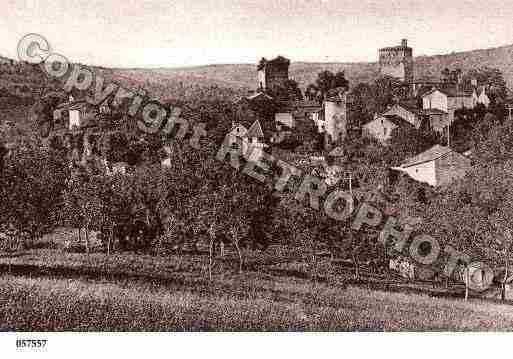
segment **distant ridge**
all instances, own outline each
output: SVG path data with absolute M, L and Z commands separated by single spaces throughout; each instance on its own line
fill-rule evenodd
M 254 64 L 228 64 L 173 68 L 136 68 L 130 69 L 116 68 L 94 67 L 97 72 L 105 76 L 107 80 L 116 81 L 128 87 L 142 87 L 162 98 L 173 97 L 180 98 L 187 88 L 216 86 L 241 92 L 255 88 L 257 82 L 256 77 L 256 58 Z M 415 77 L 439 77 L 442 71 L 446 67 L 450 69 L 460 68 L 464 71 L 479 67 L 491 67 L 501 69 L 509 88 L 513 88 L 513 45 L 477 50 L 440 55 L 415 57 Z M 344 70 L 352 87 L 360 82 L 369 83 L 378 76 L 378 66 L 376 62 L 360 63 L 324 63 L 292 62 L 290 69 L 290 77 L 298 82 L 302 88 L 315 81 L 317 74 L 325 69 L 333 72 Z M 10 59 L 0 56 L 0 63 L 10 61 Z M 31 83 L 29 78 L 26 83 Z M 3 80 L 9 82 L 7 78 Z
M 256 81 L 256 59 L 255 65 L 243 64 L 208 65 L 192 67 L 145 69 L 112 69 L 115 74 L 133 75 L 150 80 L 161 81 L 170 80 L 183 82 L 188 84 L 200 81 L 204 84 L 223 86 L 230 86 L 236 88 L 254 88 Z M 430 76 L 439 77 L 443 68 L 460 68 L 464 71 L 474 68 L 487 66 L 497 68 L 501 70 L 509 87 L 513 89 L 513 45 L 493 48 L 430 56 L 415 56 L 415 78 Z M 324 70 L 336 71 L 345 70 L 346 76 L 352 85 L 362 82 L 372 81 L 378 74 L 378 67 L 376 62 L 360 63 L 324 63 L 292 62 L 290 69 L 290 77 L 298 81 L 301 87 L 305 87 L 315 80 L 317 73 Z

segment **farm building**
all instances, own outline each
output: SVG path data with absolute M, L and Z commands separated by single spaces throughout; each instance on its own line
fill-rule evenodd
M 465 156 L 450 149 L 452 148 L 436 145 L 426 151 L 416 156 L 405 161 L 401 166 L 392 168 L 392 169 L 406 174 L 417 181 L 426 183 L 435 187 L 448 185 L 455 180 L 464 177 L 471 166 L 471 160 Z

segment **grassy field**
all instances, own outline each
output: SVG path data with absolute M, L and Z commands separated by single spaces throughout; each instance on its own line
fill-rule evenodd
M 513 306 L 474 299 L 466 303 L 460 299 L 438 298 L 425 294 L 383 291 L 367 284 L 354 285 L 339 275 L 315 282 L 289 271 L 281 272 L 268 259 L 260 258 L 260 271 L 248 269 L 243 275 L 230 270 L 231 262 L 217 264 L 214 280 L 209 281 L 206 275 L 206 257 L 199 255 L 157 257 L 123 254 L 108 256 L 101 254 L 90 255 L 63 253 L 50 250 L 36 250 L 12 258 L 0 257 L 0 266 L 4 275 L 0 277 L 0 330 L 55 331 L 200 331 L 344 331 L 363 330 L 367 331 L 442 330 L 511 330 L 513 326 Z

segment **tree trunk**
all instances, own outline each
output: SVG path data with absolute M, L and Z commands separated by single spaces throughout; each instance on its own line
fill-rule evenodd
M 109 231 L 109 236 L 107 246 L 107 255 L 110 256 L 111 249 L 113 237 L 113 227 L 111 227 Z
M 235 246 L 239 257 L 239 274 L 241 274 L 242 273 L 243 261 L 242 255 L 238 240 L 235 240 L 234 243 Z
M 469 285 L 470 273 L 468 265 L 465 270 L 465 279 L 466 277 L 465 284 L 465 301 L 469 300 L 468 299 L 469 291 Z
M 501 292 L 501 300 L 504 301 L 506 300 L 506 282 L 508 278 L 509 274 L 509 260 L 506 256 L 506 262 L 504 278 L 503 277 Z
M 86 253 L 88 254 L 90 253 L 89 238 L 88 232 L 88 228 L 87 226 L 84 228 L 85 232 L 85 237 Z
M 212 237 L 210 238 L 209 249 L 209 280 L 212 281 L 212 276 L 213 258 L 213 254 L 214 238 Z
M 358 280 L 360 279 L 359 266 L 359 264 L 356 256 L 353 251 L 352 253 L 352 257 L 355 269 L 355 279 Z

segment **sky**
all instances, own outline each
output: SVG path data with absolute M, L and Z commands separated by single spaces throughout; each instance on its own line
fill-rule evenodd
M 405 0 L 165 0 L 132 1 L 64 0 L 41 1 L 31 0 L 2 0 L 2 15 L 0 19 L 0 55 L 15 58 L 17 42 L 27 33 L 37 33 L 47 38 L 53 52 L 61 54 L 74 62 L 111 67 L 173 67 L 233 63 L 255 63 L 262 57 L 271 58 L 281 54 L 295 61 L 322 62 L 342 62 L 377 61 L 377 48 L 398 45 L 402 38 L 407 38 L 415 56 L 440 54 L 513 44 L 513 7 L 503 0 L 431 0 L 425 1 Z

